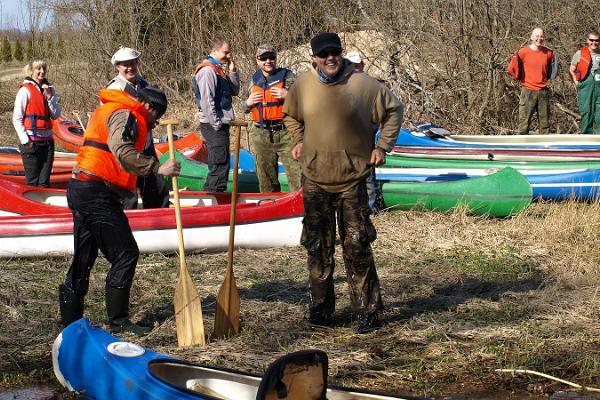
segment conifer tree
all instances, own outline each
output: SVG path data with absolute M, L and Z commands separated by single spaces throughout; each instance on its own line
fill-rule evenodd
M 25 51 L 26 60 L 32 60 L 33 58 L 33 42 L 31 38 L 27 40 L 27 43 Z
M 1 50 L 0 57 L 3 62 L 8 62 L 12 61 L 12 48 L 10 43 L 8 39 L 9 38 L 5 36 L 2 41 L 2 45 Z
M 15 43 L 14 53 L 13 56 L 15 60 L 19 61 L 23 61 L 24 59 L 23 47 L 22 46 L 20 40 L 17 39 Z

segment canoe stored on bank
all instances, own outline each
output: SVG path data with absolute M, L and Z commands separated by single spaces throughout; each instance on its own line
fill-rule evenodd
M 491 149 L 467 147 L 423 147 L 395 146 L 390 153 L 396 155 L 411 157 L 454 159 L 477 160 L 523 161 L 600 161 L 600 149 L 531 149 L 527 148 Z
M 55 142 L 67 150 L 77 153 L 83 142 L 83 135 L 84 131 L 80 125 L 60 116 L 57 120 L 53 120 L 53 135 Z M 175 148 L 181 152 L 186 157 L 193 159 L 206 161 L 207 158 L 206 145 L 202 139 L 194 132 L 190 132 L 181 136 L 174 142 Z M 155 149 L 158 157 L 165 153 L 168 153 L 168 143 L 155 143 Z
M 591 201 L 597 199 L 600 191 L 600 169 L 592 170 L 551 170 L 526 170 L 520 171 L 532 186 L 534 200 L 547 200 L 560 201 L 571 199 L 586 201 Z M 477 177 L 486 176 L 499 170 L 497 169 L 440 169 L 418 168 L 377 168 L 377 179 L 381 181 L 419 182 L 452 181 Z
M 286 393 L 285 398 L 291 399 L 314 400 L 326 398 L 330 400 L 369 400 L 406 399 L 408 398 L 329 386 L 327 382 L 328 359 L 324 352 L 316 350 L 309 350 L 292 353 L 282 357 L 270 365 L 263 378 L 229 369 L 188 363 L 144 348 L 135 344 L 121 341 L 100 328 L 92 326 L 87 319 L 81 319 L 66 327 L 55 340 L 52 349 L 52 357 L 54 372 L 59 382 L 70 391 L 81 393 L 88 398 L 99 400 L 125 399 L 130 400 L 216 400 L 221 399 L 244 400 L 261 400 L 282 398 L 276 394 Z
M 449 159 L 418 157 L 405 157 L 391 154 L 387 154 L 386 158 L 385 167 L 431 168 L 475 168 L 479 169 L 494 168 L 511 167 L 520 171 L 524 170 L 557 169 L 561 170 L 570 169 L 600 169 L 600 161 L 586 161 L 582 160 L 565 162 L 566 161 L 511 161 L 489 160 L 473 160 Z
M 553 148 L 562 149 L 600 149 L 600 137 L 592 135 L 571 134 L 531 135 L 459 135 L 449 134 L 437 135 L 435 129 L 421 132 L 412 132 L 401 128 L 396 143 L 401 146 L 449 147 L 468 147 L 498 149 L 503 148 L 528 148 L 549 149 Z
M 493 174 L 475 178 L 444 182 L 391 182 L 383 183 L 382 188 L 384 201 L 387 207 L 403 209 L 416 209 L 442 211 L 449 211 L 459 207 L 464 207 L 471 213 L 478 215 L 485 215 L 499 217 L 503 217 L 515 214 L 525 209 L 532 202 L 532 190 L 531 186 L 525 177 L 517 171 L 511 168 L 505 168 Z
M 0 179 L 0 216 L 59 214 L 71 212 L 67 206 L 66 189 L 44 188 L 24 185 Z M 220 193 L 213 193 L 198 191 L 179 190 L 180 203 L 182 207 L 207 207 L 219 205 L 229 205 L 231 201 L 231 193 L 226 192 Z M 238 193 L 237 204 L 250 204 L 271 201 L 284 197 L 287 193 Z M 142 209 L 142 201 L 138 199 L 138 212 L 149 211 Z M 133 210 L 125 210 L 126 214 Z M 171 193 L 171 202 L 173 202 L 173 197 Z
M 197 191 L 203 190 L 206 179 L 208 175 L 208 165 L 201 162 L 189 159 L 176 152 L 175 157 L 181 164 L 181 172 L 178 178 L 179 187 Z M 256 193 L 260 191 L 258 177 L 254 171 L 249 171 L 239 168 L 238 175 L 238 191 L 246 193 Z M 279 181 L 281 184 L 281 190 L 285 192 L 289 191 L 288 181 L 285 173 L 279 173 Z M 230 169 L 227 191 L 231 191 L 233 175 L 233 171 Z M 170 155 L 164 154 L 160 159 L 161 163 L 166 161 Z M 170 188 L 170 179 L 166 181 Z
M 303 210 L 302 195 L 300 191 L 276 197 L 258 197 L 252 202 L 245 196 L 247 203 L 237 204 L 235 246 L 243 248 L 263 248 L 299 245 L 302 226 Z M 72 213 L 63 213 L 58 214 L 26 215 L 0 217 L 0 257 L 22 257 L 45 256 L 60 254 L 73 254 L 73 226 Z M 227 248 L 229 236 L 230 204 L 218 204 L 215 195 L 213 205 L 198 204 L 194 207 L 183 207 L 181 212 L 185 245 L 187 250 L 220 251 Z M 170 208 L 152 209 L 128 210 L 126 214 L 139 248 L 142 253 L 157 252 L 175 252 L 178 248 L 178 243 L 174 209 Z M 202 201 L 210 201 L 208 197 Z

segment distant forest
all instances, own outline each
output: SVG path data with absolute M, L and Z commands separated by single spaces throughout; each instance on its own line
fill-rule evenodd
M 248 75 L 255 67 L 252 55 L 258 43 L 271 42 L 281 50 L 289 50 L 304 46 L 315 33 L 322 31 L 354 33 L 363 31 L 374 32 L 385 39 L 362 46 L 351 44 L 368 55 L 367 62 L 377 66 L 378 74 L 406 104 L 408 120 L 434 122 L 455 132 L 486 133 L 513 133 L 517 124 L 518 86 L 505 71 L 509 58 L 519 47 L 528 43 L 531 30 L 539 26 L 546 31 L 546 43 L 560 58 L 562 72 L 551 85 L 553 93 L 553 129 L 559 133 L 576 133 L 578 118 L 574 87 L 568 75 L 568 66 L 571 56 L 584 42 L 587 32 L 598 29 L 597 3 L 592 1 L 536 0 L 288 0 L 284 2 L 265 2 L 240 0 L 27 0 L 31 10 L 28 32 L 2 32 L 12 41 L 32 42 L 33 52 L 56 64 L 56 71 L 65 81 L 64 94 L 95 90 L 114 72 L 108 60 L 119 46 L 131 46 L 142 51 L 142 70 L 149 79 L 165 88 L 175 101 L 191 101 L 188 82 L 191 69 L 206 53 L 211 39 L 217 35 L 229 39 L 243 74 Z M 42 13 L 52 12 L 53 18 L 43 29 L 38 28 Z M 308 59 L 307 52 L 298 56 Z

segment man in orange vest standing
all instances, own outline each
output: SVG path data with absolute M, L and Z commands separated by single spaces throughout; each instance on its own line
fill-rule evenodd
M 530 44 L 519 49 L 513 56 L 507 70 L 521 85 L 521 89 L 519 105 L 519 134 L 529 134 L 533 114 L 537 111 L 538 121 L 538 129 L 540 134 L 548 134 L 550 127 L 550 107 L 551 93 L 548 87 L 548 80 L 557 74 L 557 63 L 553 51 L 543 45 L 545 39 L 544 32 L 541 28 L 536 28 L 532 31 Z
M 101 89 L 98 97 L 102 103 L 94 112 L 85 130 L 83 144 L 77 156 L 72 178 L 67 189 L 68 204 L 73 213 L 74 231 L 74 256 L 64 283 L 59 288 L 59 301 L 62 324 L 67 325 L 83 316 L 84 296 L 88 293 L 90 273 L 100 250 L 111 265 L 106 277 L 105 295 L 107 313 L 111 330 L 115 332 L 147 333 L 151 329 L 132 323 L 129 318 L 129 297 L 139 253 L 138 247 L 123 209 L 121 198 L 136 189 L 137 177 L 155 174 L 166 176 L 178 176 L 180 169 L 179 161 L 170 160 L 161 165 L 156 158 L 143 153 L 148 133 L 167 109 L 167 98 L 163 92 L 153 87 L 147 87 L 138 92 L 137 101 L 121 90 Z
M 600 134 L 600 48 L 600 33 L 593 31 L 588 34 L 587 39 L 587 46 L 582 48 L 575 53 L 571 61 L 569 72 L 576 86 L 577 92 L 577 100 L 580 116 L 580 133 L 585 134 Z
M 249 87 L 246 93 L 248 98 L 240 102 L 240 109 L 246 113 L 250 113 L 254 124 L 253 131 L 253 142 L 256 154 L 256 171 L 259 181 L 261 192 L 280 192 L 281 188 L 278 178 L 278 162 L 280 159 L 287 173 L 290 192 L 300 188 L 300 169 L 298 161 L 294 160 L 292 156 L 293 144 L 288 132 L 283 123 L 283 104 L 289 88 L 295 80 L 295 76 L 291 70 L 277 67 L 277 53 L 275 47 L 269 44 L 262 44 L 257 48 L 256 57 L 258 68 L 249 81 Z
M 229 43 L 224 38 L 215 38 L 212 43 L 209 57 L 197 65 L 193 73 L 192 83 L 196 104 L 199 110 L 200 122 L 200 131 L 207 144 L 208 156 L 208 173 L 203 190 L 211 192 L 224 192 L 227 187 L 230 164 L 229 125 L 235 118 L 231 96 L 238 95 L 240 86 L 239 73 L 232 57 Z

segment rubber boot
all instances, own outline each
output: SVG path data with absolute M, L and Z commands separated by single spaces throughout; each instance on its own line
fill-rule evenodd
M 59 287 L 59 305 L 61 317 L 61 322 L 65 327 L 71 323 L 78 320 L 83 317 L 84 303 L 84 296 L 76 294 L 64 284 L 60 284 Z
M 151 328 L 138 325 L 130 321 L 129 316 L 129 302 L 130 288 L 119 289 L 106 286 L 105 296 L 106 302 L 106 307 L 110 328 L 113 333 L 131 333 L 140 336 L 144 335 L 150 332 Z

